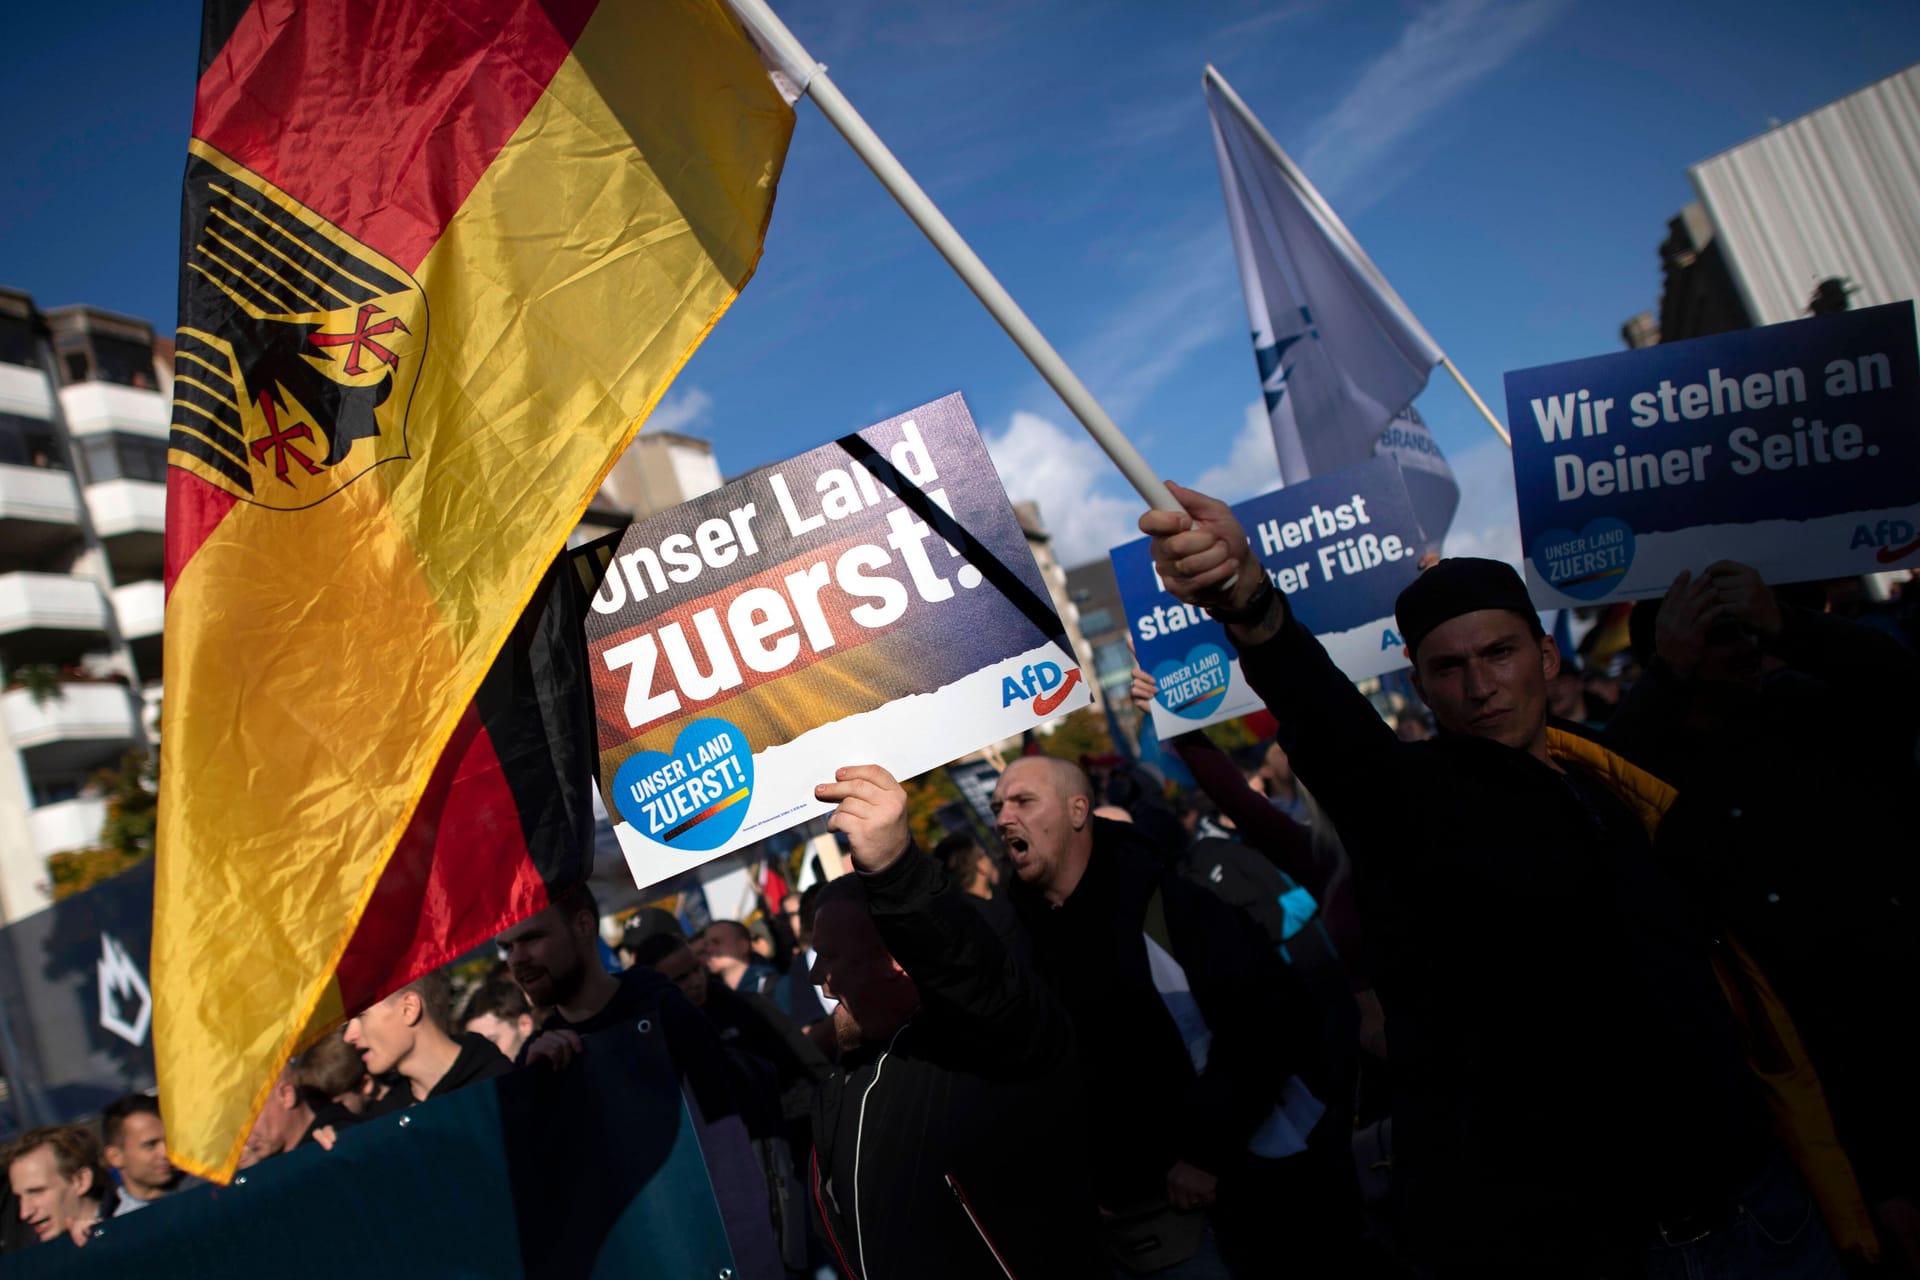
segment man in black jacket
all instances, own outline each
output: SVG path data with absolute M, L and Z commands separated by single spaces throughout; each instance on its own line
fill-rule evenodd
M 815 979 L 837 1003 L 833 1014 L 843 1053 L 840 1072 L 822 1091 L 811 1180 L 813 1195 L 843 1267 L 855 1280 L 1108 1277 L 1112 1271 L 1099 1249 L 1074 1069 L 1071 1028 L 1055 1004 L 1013 963 L 985 921 L 949 886 L 941 867 L 911 845 L 904 790 L 878 766 L 852 766 L 815 790 L 820 799 L 838 804 L 829 826 L 847 837 L 857 872 L 830 883 L 820 897 L 814 927 Z
M 445 969 L 435 969 L 347 1020 L 344 1043 L 358 1050 L 371 1076 L 396 1071 L 406 1082 L 370 1109 L 369 1115 L 380 1115 L 449 1093 L 468 1084 L 506 1074 L 512 1065 L 491 1041 L 471 1031 L 451 1036 L 451 985 Z
M 1682 789 L 1667 826 L 1688 836 L 1680 872 L 1722 925 L 1754 953 L 1785 1002 L 1820 1076 L 1868 1202 L 1911 1271 L 1920 1267 L 1920 1103 L 1912 1086 L 1912 1045 L 1920 1036 L 1911 995 L 1920 985 L 1920 928 L 1912 917 L 1920 892 L 1911 846 L 1888 830 L 1887 799 L 1920 792 L 1914 747 L 1920 724 L 1920 660 L 1888 634 L 1842 618 L 1790 606 L 1750 566 L 1724 561 L 1678 577 L 1664 599 L 1637 604 L 1632 620 L 1633 649 L 1645 672 L 1610 721 L 1603 742 Z
M 1102 1208 L 1138 1220 L 1148 1211 L 1209 1212 L 1219 1251 L 1233 1275 L 1269 1275 L 1282 1256 L 1322 1274 L 1340 1274 L 1357 1226 L 1322 1147 L 1307 1145 L 1325 1109 L 1296 1074 L 1315 1054 L 1317 1019 L 1294 977 L 1250 918 L 1178 873 L 1169 852 L 1154 848 L 1134 826 L 1092 817 L 1093 791 L 1086 774 L 1069 761 L 1034 755 L 1012 761 L 997 783 L 992 801 L 997 828 L 1019 880 L 1015 899 L 1033 939 L 1033 966 L 1071 1015 L 1081 1048 L 1082 1084 L 1096 1120 L 1090 1156 Z M 1212 1252 L 1197 1220 L 1186 1229 Z
M 751 1146 L 739 1095 L 741 1082 L 714 1029 L 669 980 L 647 967 L 630 968 L 615 976 L 604 968 L 598 945 L 598 908 L 590 889 L 580 884 L 549 906 L 496 936 L 514 978 L 533 1005 L 550 1010 L 537 1035 L 522 1046 L 518 1066 L 564 1068 L 597 1031 L 643 1023 L 661 1028 L 688 1103 L 741 1278 L 749 1280 L 778 1276 L 782 1270 L 766 1173 Z
M 1395 1105 L 1395 1182 L 1407 1238 L 1430 1267 L 1446 1275 L 1665 1276 L 1708 1264 L 1727 1277 L 1838 1275 L 1829 1242 L 1792 1170 L 1773 1154 L 1730 1014 L 1713 972 L 1709 938 L 1648 837 L 1672 790 L 1595 745 L 1547 730 L 1545 692 L 1559 659 L 1512 568 L 1486 560 L 1442 560 L 1403 593 L 1395 608 L 1420 691 L 1443 731 L 1431 742 L 1401 743 L 1291 613 L 1224 503 L 1175 487 L 1186 512 L 1150 512 L 1139 521 L 1167 589 L 1225 623 L 1247 678 L 1279 721 L 1281 743 L 1344 837 L 1353 864 L 1404 1095 Z

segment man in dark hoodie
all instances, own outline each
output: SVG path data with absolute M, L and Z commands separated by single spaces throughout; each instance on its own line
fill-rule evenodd
M 1099 1247 L 1069 1025 L 1057 1005 L 1010 957 L 990 927 L 933 860 L 911 845 L 904 790 L 878 766 L 853 766 L 816 789 L 818 799 L 838 803 L 829 827 L 847 837 L 856 871 L 826 885 L 814 922 L 815 979 L 837 1003 L 833 1016 L 842 1051 L 841 1068 L 822 1090 L 811 1192 L 845 1271 L 856 1280 L 995 1280 L 1006 1275 L 1068 1280 L 1112 1275 Z
M 1561 662 L 1516 572 L 1504 563 L 1467 557 L 1438 561 L 1401 593 L 1395 611 L 1419 691 L 1442 731 L 1433 741 L 1401 742 L 1294 615 L 1225 503 L 1173 485 L 1185 512 L 1151 511 L 1140 519 L 1166 590 L 1224 624 L 1250 684 L 1277 718 L 1285 751 L 1339 829 L 1353 863 L 1396 1065 L 1393 1180 L 1404 1241 L 1432 1275 L 1613 1277 L 1618 1276 L 1837 1277 L 1838 1261 L 1794 1169 L 1776 1154 L 1719 972 L 1714 941 L 1671 872 L 1676 859 L 1662 820 L 1673 790 L 1592 742 L 1548 725 L 1547 688 Z M 1752 980 L 1727 956 L 1729 984 Z
M 451 982 L 444 969 L 436 968 L 347 1021 L 344 1042 L 359 1051 L 369 1073 L 375 1076 L 394 1070 L 406 1081 L 406 1088 L 396 1088 L 371 1108 L 370 1115 L 382 1114 L 449 1093 L 468 1084 L 506 1074 L 512 1066 L 491 1041 L 474 1032 L 451 1033 Z
M 1094 818 L 1092 785 L 1077 765 L 1036 755 L 1010 763 L 993 792 L 996 826 L 1019 879 L 1014 898 L 1033 937 L 1034 967 L 1070 1013 L 1082 1053 L 1082 1089 L 1098 1122 L 1089 1152 L 1102 1207 L 1113 1214 L 1115 1248 L 1166 1258 L 1165 1275 L 1207 1265 L 1215 1245 L 1232 1275 L 1272 1274 L 1274 1240 L 1285 1238 L 1287 1259 L 1318 1274 L 1340 1274 L 1358 1229 L 1357 1204 L 1342 1195 L 1323 1136 L 1309 1144 L 1325 1109 L 1295 1073 L 1313 1058 L 1318 1024 L 1303 991 L 1251 919 L 1177 873 L 1170 857 L 1130 825 Z M 1166 1247 L 1175 1236 L 1190 1241 L 1194 1250 Z

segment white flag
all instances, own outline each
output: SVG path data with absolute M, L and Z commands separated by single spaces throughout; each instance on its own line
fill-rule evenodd
M 1458 491 L 1443 457 L 1410 404 L 1443 354 L 1333 212 L 1216 72 L 1209 67 L 1205 84 L 1228 215 L 1283 483 L 1294 483 L 1387 453 L 1400 459 L 1430 548 L 1438 548 L 1457 505 Z

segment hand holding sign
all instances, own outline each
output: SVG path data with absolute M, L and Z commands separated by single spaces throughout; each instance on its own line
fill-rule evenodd
M 1716 597 L 1711 580 L 1704 575 L 1696 579 L 1688 571 L 1682 571 L 1674 580 L 1662 602 L 1655 625 L 1655 645 L 1657 654 L 1675 673 L 1684 677 L 1691 676 L 1704 655 L 1709 630 L 1722 615 L 1722 608 Z
M 828 823 L 829 830 L 846 835 L 857 870 L 872 874 L 886 869 L 904 853 L 911 842 L 906 811 L 907 798 L 903 788 L 887 770 L 876 765 L 847 766 L 836 771 L 836 782 L 816 786 L 815 797 L 823 802 L 838 803 Z
M 1777 635 L 1782 628 L 1782 619 L 1774 594 L 1753 567 L 1730 560 L 1722 560 L 1708 566 L 1704 575 L 1727 616 L 1758 633 L 1767 636 Z
M 1398 466 L 1391 458 L 1377 458 L 1230 506 L 1182 486 L 1169 486 L 1184 510 L 1148 513 L 1138 524 L 1147 536 L 1110 551 L 1139 668 L 1150 675 L 1157 689 L 1151 712 L 1162 739 L 1249 713 L 1261 705 L 1240 670 L 1235 646 L 1263 643 L 1288 618 L 1317 635 L 1336 664 L 1357 680 L 1403 666 L 1404 646 L 1393 621 L 1393 601 L 1413 577 L 1423 537 Z
M 1260 575 L 1256 564 L 1252 573 L 1243 573 L 1251 559 L 1250 543 L 1230 508 L 1224 502 L 1168 481 L 1168 488 L 1186 509 L 1185 513 L 1150 510 L 1139 519 L 1139 529 L 1151 538 L 1154 564 L 1168 590 L 1183 602 L 1197 607 L 1225 603 L 1232 607 L 1242 604 L 1257 590 Z M 1226 602 L 1217 599 L 1220 586 L 1232 578 L 1231 595 Z

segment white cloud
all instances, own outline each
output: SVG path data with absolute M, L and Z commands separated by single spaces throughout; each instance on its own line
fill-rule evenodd
M 1345 97 L 1313 129 L 1301 165 L 1329 199 L 1372 167 L 1418 127 L 1431 125 L 1430 116 L 1504 64 L 1562 8 L 1565 0 L 1437 0 L 1408 23 L 1393 47 L 1366 65 Z M 1385 186 L 1371 182 L 1364 198 L 1355 192 L 1347 207 L 1378 197 Z
M 1281 479 L 1269 419 L 1262 402 L 1254 401 L 1245 406 L 1243 427 L 1234 439 L 1228 459 L 1205 471 L 1193 483 L 1194 488 L 1228 502 L 1236 502 L 1268 492 L 1280 486 Z
M 1486 440 L 1449 459 L 1460 487 L 1460 505 L 1443 547 L 1447 556 L 1476 556 L 1507 561 L 1517 568 L 1521 567 L 1522 553 L 1509 448 L 1496 439 Z
M 1075 343 L 1072 365 L 1111 413 L 1123 423 L 1134 417 L 1143 404 L 1198 349 L 1245 328 L 1245 310 L 1239 299 L 1231 245 L 1218 217 L 1183 233 L 1176 227 L 1145 239 L 1153 248 L 1142 258 L 1153 265 L 1145 286 L 1110 310 L 1091 337 Z M 1124 260 L 1112 263 L 1118 273 L 1130 270 L 1137 264 Z
M 688 386 L 676 392 L 671 392 L 661 400 L 647 420 L 643 429 L 677 432 L 686 432 L 705 423 L 709 417 L 713 406 L 712 396 L 696 386 Z
M 1135 523 L 1147 504 L 1124 489 L 1113 464 L 1081 429 L 1066 429 L 1036 414 L 1017 410 L 1004 433 L 986 436 L 987 447 L 1011 500 L 1037 502 L 1042 521 L 1053 538 L 1055 556 L 1064 567 L 1074 567 L 1103 557 L 1109 548 L 1139 536 Z

